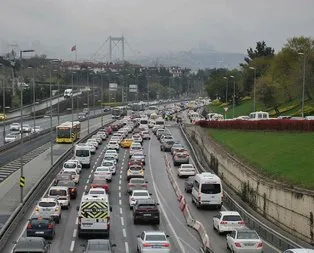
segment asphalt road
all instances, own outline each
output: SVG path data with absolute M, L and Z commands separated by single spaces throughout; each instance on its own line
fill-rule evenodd
M 220 235 L 215 231 L 213 229 L 213 224 L 212 222 L 213 216 L 219 212 L 217 210 L 207 209 L 199 209 L 192 203 L 190 194 L 184 192 L 184 179 L 177 178 L 177 182 L 181 190 L 185 195 L 186 200 L 189 205 L 193 218 L 199 221 L 204 225 L 207 232 L 211 241 L 212 248 L 215 253 L 219 253 L 226 252 L 226 240 L 225 235 Z M 180 141 L 184 146 L 188 148 L 188 146 L 179 128 L 180 127 L 168 127 L 167 130 L 171 133 L 175 140 Z M 274 253 L 281 252 L 272 247 L 271 245 L 264 241 L 263 245 L 264 253 Z M 172 165 L 172 157 L 170 153 L 167 153 L 167 158 Z M 172 169 L 175 176 L 177 172 L 177 167 L 172 166 Z M 229 210 L 227 206 L 224 205 L 222 210 Z M 191 162 L 195 165 L 194 161 L 189 161 Z
M 48 116 L 49 117 L 40 118 L 35 120 L 35 122 L 36 126 L 40 126 L 43 130 L 46 129 L 50 128 L 50 117 Z M 59 117 L 59 124 L 60 124 L 67 121 L 71 121 L 72 119 L 72 114 L 70 113 L 71 114 L 61 115 Z M 1 128 L 0 133 L 0 146 L 4 145 L 3 130 L 3 125 L 0 124 Z M 55 127 L 58 123 L 58 117 L 53 115 L 52 120 L 52 126 Z M 91 110 L 90 112 L 90 116 L 101 113 L 101 109 L 96 109 L 98 110 Z M 34 125 L 34 120 L 28 120 L 23 123 L 24 124 L 29 124 L 32 128 Z M 10 125 L 6 125 L 5 128 L 5 135 L 7 135 L 10 131 Z M 74 113 L 73 116 L 74 121 L 78 119 L 78 113 Z M 20 119 L 16 119 L 15 123 L 20 123 Z
M 144 142 L 144 150 L 146 154 L 146 164 L 145 177 L 149 182 L 149 190 L 154 198 L 160 203 L 160 210 L 162 215 L 160 226 L 142 225 L 134 225 L 130 209 L 128 203 L 128 195 L 126 192 L 127 181 L 126 180 L 126 170 L 128 158 L 128 150 L 120 149 L 119 156 L 119 164 L 117 172 L 110 184 L 111 192 L 109 197 L 111 205 L 113 209 L 111 216 L 111 227 L 110 240 L 117 245 L 115 252 L 120 253 L 136 252 L 136 235 L 145 230 L 162 230 L 170 235 L 170 241 L 172 248 L 172 252 L 178 252 L 190 253 L 199 252 L 200 242 L 198 236 L 195 231 L 187 227 L 183 216 L 180 210 L 176 196 L 168 179 L 165 168 L 164 155 L 159 150 L 159 142 L 153 137 L 151 141 Z M 63 211 L 61 223 L 56 225 L 56 236 L 52 242 L 51 247 L 51 253 L 82 252 L 83 249 L 81 245 L 87 242 L 87 240 L 77 238 L 77 214 L 76 207 L 79 203 L 85 188 L 89 182 L 93 170 L 100 164 L 105 148 L 104 142 L 99 148 L 97 152 L 92 159 L 92 169 L 82 169 L 80 184 L 78 186 L 78 196 L 76 200 L 71 201 L 71 209 Z M 27 222 L 27 217 L 13 235 L 12 241 L 25 234 L 25 229 Z M 8 247 L 5 252 L 9 252 L 12 247 L 8 242 Z M 33 209 L 24 216 L 30 217 Z

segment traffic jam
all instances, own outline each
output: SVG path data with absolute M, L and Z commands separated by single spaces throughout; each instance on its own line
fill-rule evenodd
M 171 116 L 175 122 L 182 122 L 180 110 L 186 109 L 186 104 L 166 110 L 155 107 L 148 112 L 135 112 L 101 129 L 84 143 L 75 144 L 73 157 L 69 160 L 65 161 L 61 170 L 44 196 L 38 201 L 32 216 L 29 220 L 26 230 L 26 236 L 37 238 L 51 245 L 56 234 L 56 226 L 62 222 L 62 214 L 72 207 L 77 209 L 77 237 L 89 240 L 83 245 L 85 253 L 92 253 L 97 248 L 101 252 L 113 252 L 117 245 L 111 242 L 110 238 L 111 216 L 113 211 L 111 204 L 112 184 L 116 184 L 115 176 L 123 169 L 128 197 L 128 202 L 134 225 L 147 224 L 156 226 L 160 225 L 161 213 L 158 202 L 149 191 L 150 183 L 145 177 L 146 157 L 143 144 L 155 137 L 160 143 L 160 151 L 165 153 L 170 158 L 179 180 L 184 180 L 184 191 L 191 194 L 192 202 L 198 208 L 205 206 L 213 206 L 219 211 L 213 219 L 213 229 L 220 234 L 226 234 L 226 246 L 233 252 L 263 252 L 263 246 L 262 241 L 256 231 L 248 229 L 239 213 L 232 211 L 222 211 L 223 199 L 222 183 L 219 177 L 208 172 L 199 173 L 193 162 L 188 149 L 179 140 L 175 140 L 166 126 L 167 114 Z M 155 230 L 145 230 L 134 236 L 137 252 L 146 253 L 172 252 L 169 237 L 165 231 L 153 229 Z M 93 165 L 92 157 L 103 149 L 101 160 L 92 171 L 90 179 L 83 192 L 78 191 L 82 170 L 91 169 Z M 126 150 L 126 157 L 127 167 L 121 167 L 121 150 Z M 71 207 L 71 202 L 80 197 L 79 205 Z M 19 240 L 15 246 L 16 250 L 19 246 Z

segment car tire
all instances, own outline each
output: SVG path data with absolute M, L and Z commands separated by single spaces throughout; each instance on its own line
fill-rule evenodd
M 133 210 L 133 206 L 130 206 L 130 210 Z
M 155 223 L 155 225 L 159 225 L 160 223 L 160 219 L 158 219 Z
M 59 224 L 61 219 L 61 215 L 58 216 L 58 218 L 57 216 L 55 220 L 56 224 Z
M 112 182 L 112 179 L 108 179 L 109 182 Z
M 134 226 L 135 225 L 138 224 L 138 220 L 134 218 L 133 221 Z

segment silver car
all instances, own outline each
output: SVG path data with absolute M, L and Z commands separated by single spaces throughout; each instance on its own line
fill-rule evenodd
M 57 199 L 53 198 L 42 198 L 37 204 L 35 210 L 35 214 L 37 214 L 44 217 L 50 216 L 51 217 L 55 220 L 56 223 L 59 223 L 61 218 L 61 207 Z
M 87 246 L 83 245 L 85 248 L 83 252 L 86 253 L 113 253 L 112 248 L 117 246 L 115 245 L 117 244 L 111 244 L 109 240 L 107 239 L 91 239 L 87 241 Z

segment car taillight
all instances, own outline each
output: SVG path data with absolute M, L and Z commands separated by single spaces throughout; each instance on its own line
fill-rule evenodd
M 235 244 L 236 247 L 241 247 L 241 244 L 237 242 Z
M 259 248 L 263 247 L 263 245 L 261 241 L 259 244 L 258 242 L 257 248 Z
M 59 211 L 59 208 L 57 207 L 56 206 L 55 211 Z
M 78 218 L 78 224 L 81 224 L 81 220 L 82 218 L 80 215 Z
M 240 221 L 240 222 L 237 223 L 239 224 L 245 224 L 245 222 L 244 221 Z
M 33 226 L 29 223 L 28 222 L 27 229 L 31 229 L 32 227 Z
M 135 185 L 133 184 L 128 184 L 129 187 L 133 187 Z
M 131 200 L 134 201 L 135 201 L 135 198 L 132 197 Z
M 225 221 L 221 221 L 220 224 L 227 224 L 227 222 Z
M 39 208 L 37 207 L 36 206 L 35 211 L 39 211 Z
M 71 192 L 75 192 L 75 189 L 73 188 L 71 188 Z
M 161 245 L 164 247 L 169 247 L 171 245 L 169 243 L 165 243 Z
M 154 245 L 148 243 L 144 243 L 143 246 L 144 247 L 150 247 Z
M 53 225 L 52 224 L 48 224 L 48 229 L 53 229 Z

